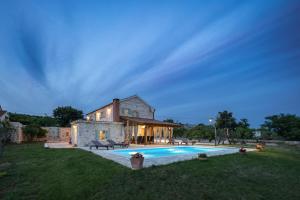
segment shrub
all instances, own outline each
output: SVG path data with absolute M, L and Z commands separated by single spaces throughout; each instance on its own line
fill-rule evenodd
M 28 125 L 22 128 L 23 132 L 29 139 L 30 140 L 31 140 L 35 137 L 44 137 L 46 135 L 47 131 L 41 128 L 40 126 L 36 125 Z

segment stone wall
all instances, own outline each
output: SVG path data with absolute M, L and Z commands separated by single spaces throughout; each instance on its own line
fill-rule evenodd
M 59 129 L 61 128 L 57 127 L 43 127 L 41 128 L 47 131 L 46 136 L 46 140 L 49 141 L 58 141 L 59 139 Z
M 33 138 L 33 141 L 64 141 L 69 142 L 71 130 L 71 128 L 65 127 L 42 127 L 42 129 L 47 130 L 46 136 L 45 137 L 37 138 Z M 22 130 L 22 129 L 24 126 L 22 123 L 18 122 L 11 122 L 9 123 L 13 126 L 15 130 L 11 137 L 11 142 L 16 143 L 20 143 L 28 141 L 28 138 L 24 134 Z
M 67 127 L 61 127 L 59 131 L 59 139 L 62 141 L 69 142 L 71 133 L 71 128 Z
M 144 101 L 137 97 L 133 97 L 135 98 L 131 98 L 123 100 L 120 101 L 120 116 L 124 116 L 135 117 L 153 119 L 154 117 L 154 109 L 145 103 Z M 125 113 L 127 112 L 126 109 L 129 109 L 129 113 Z M 137 113 L 137 116 L 135 116 L 135 113 Z
M 71 140 L 73 145 L 82 146 L 87 146 L 89 145 L 91 141 L 97 139 L 96 134 L 99 134 L 100 131 L 105 131 L 106 133 L 106 139 L 111 139 L 117 142 L 121 142 L 124 141 L 124 124 L 120 122 L 103 122 L 89 121 L 79 120 L 72 123 L 71 132 Z M 103 140 L 104 143 L 107 140 Z
M 16 143 L 22 143 L 20 142 L 24 141 L 24 137 L 22 129 L 23 126 L 24 125 L 19 122 L 10 122 L 11 126 L 12 125 L 15 130 L 12 134 L 11 137 L 11 142 Z

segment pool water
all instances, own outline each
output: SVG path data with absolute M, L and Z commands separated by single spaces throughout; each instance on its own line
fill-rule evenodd
M 140 153 L 146 158 L 154 158 L 165 157 L 181 155 L 191 154 L 206 153 L 212 152 L 225 151 L 233 148 L 228 148 L 210 147 L 206 147 L 186 146 L 175 146 L 173 147 L 163 147 L 149 148 L 129 149 L 123 149 L 110 151 L 113 153 L 124 157 L 131 157 L 131 155 L 136 153 Z

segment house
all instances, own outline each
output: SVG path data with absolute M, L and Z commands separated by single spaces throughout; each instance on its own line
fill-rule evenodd
M 2 108 L 0 104 L 0 122 L 2 122 L 9 119 L 8 112 L 2 109 Z
M 136 95 L 122 99 L 115 99 L 110 103 L 88 113 L 85 120 L 78 120 L 71 123 L 71 143 L 78 146 L 87 146 L 93 140 L 104 140 L 111 139 L 117 142 L 126 142 L 138 144 L 163 143 L 167 143 L 173 135 L 173 128 L 179 126 L 176 124 L 155 120 L 155 109 L 140 97 Z

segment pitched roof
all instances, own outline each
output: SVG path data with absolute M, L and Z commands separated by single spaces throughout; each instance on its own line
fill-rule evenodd
M 128 121 L 143 125 L 152 125 L 165 126 L 176 127 L 180 127 L 180 125 L 178 124 L 167 122 L 165 122 L 157 120 L 144 118 L 132 117 L 120 116 L 121 120 L 125 121 L 129 120 Z
M 90 112 L 85 115 L 87 115 L 95 112 L 108 106 L 112 105 L 113 103 L 112 102 L 110 103 L 105 105 L 99 108 L 97 108 L 97 109 Z
M 152 109 L 154 109 L 153 107 L 137 95 L 133 95 L 122 99 L 120 99 L 120 102 L 129 100 L 133 98 L 137 98 L 139 99 L 148 106 Z M 112 105 L 112 101 L 111 103 L 105 105 L 92 111 L 87 113 L 86 115 L 93 113 L 108 106 Z
M 151 108 L 154 108 L 143 99 L 137 95 L 133 95 L 131 96 L 130 96 L 126 98 L 121 99 L 120 101 L 126 101 L 134 98 L 138 98 L 139 99 L 145 104 Z

